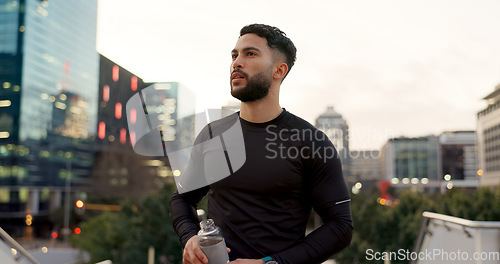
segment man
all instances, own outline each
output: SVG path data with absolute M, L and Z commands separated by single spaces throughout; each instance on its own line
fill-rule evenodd
M 197 234 L 199 228 L 195 208 L 203 196 L 208 196 L 208 215 L 220 227 L 225 238 L 232 263 L 254 263 L 305 264 L 320 263 L 350 244 L 353 229 L 348 192 L 343 179 L 339 155 L 326 136 L 307 122 L 283 109 L 279 103 L 280 85 L 294 64 L 296 48 L 289 38 L 278 28 L 260 24 L 252 24 L 242 28 L 237 42 L 231 53 L 230 84 L 232 96 L 242 101 L 240 112 L 212 123 L 197 137 L 198 142 L 222 134 L 236 119 L 240 121 L 244 140 L 246 159 L 244 165 L 229 176 L 208 186 L 180 194 L 176 191 L 171 202 L 171 212 L 174 228 L 180 237 L 184 249 L 183 262 L 194 264 L 208 263 L 206 257 L 200 249 Z M 321 216 L 324 224 L 305 237 L 306 226 L 312 208 Z M 202 149 L 198 154 L 192 155 L 198 173 L 203 177 L 203 161 L 210 154 L 210 150 Z

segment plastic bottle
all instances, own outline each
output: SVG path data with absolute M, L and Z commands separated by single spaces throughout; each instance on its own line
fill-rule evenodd
M 198 238 L 200 243 L 200 247 L 208 259 L 208 264 L 221 264 L 229 262 L 229 258 L 225 242 L 219 227 L 217 227 L 212 219 L 208 219 L 201 222 L 200 223 L 201 230 L 198 233 Z

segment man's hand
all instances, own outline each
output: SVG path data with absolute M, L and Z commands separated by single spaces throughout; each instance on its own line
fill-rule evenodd
M 264 264 L 264 260 L 260 259 L 237 259 L 234 261 L 232 261 L 227 264 Z
M 208 263 L 208 259 L 207 258 L 201 249 L 199 244 L 198 235 L 195 235 L 188 240 L 185 246 L 183 254 L 183 263 L 186 264 L 204 264 Z
M 185 246 L 183 254 L 183 264 L 204 264 L 208 263 L 208 259 L 207 258 L 201 249 L 199 243 L 198 235 L 195 235 L 188 240 Z M 229 253 L 231 249 L 227 248 L 227 252 Z

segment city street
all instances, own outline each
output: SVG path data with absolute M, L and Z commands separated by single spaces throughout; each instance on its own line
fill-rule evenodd
M 78 250 L 73 248 L 46 248 L 46 254 L 41 247 L 37 249 L 29 250 L 29 253 L 41 264 L 73 264 L 86 263 L 89 259 L 89 255 Z

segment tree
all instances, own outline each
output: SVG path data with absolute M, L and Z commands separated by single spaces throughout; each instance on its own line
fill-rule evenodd
M 171 188 L 166 187 L 161 190 L 150 195 L 138 203 L 131 200 L 127 200 L 122 203 L 122 210 L 119 212 L 106 212 L 86 222 L 82 225 L 82 234 L 72 237 L 72 242 L 80 248 L 87 251 L 91 256 L 91 261 L 95 262 L 108 259 L 116 263 L 145 263 L 147 259 L 148 249 L 151 246 L 155 248 L 155 263 L 179 263 L 181 260 L 182 251 L 180 243 L 176 234 L 173 229 L 169 213 L 169 202 L 171 198 Z
M 461 218 L 473 220 L 476 215 L 475 208 L 475 201 L 473 204 L 473 199 L 474 194 L 467 194 L 464 190 L 454 188 L 454 189 L 447 191 L 445 195 L 439 197 L 438 199 L 440 206 L 438 212 L 444 214 Z
M 89 220 L 81 225 L 82 232 L 79 235 L 71 237 L 71 242 L 81 249 L 85 250 L 90 254 L 92 263 L 93 263 L 105 260 L 115 260 L 118 253 L 123 246 L 124 237 L 120 235 L 120 230 L 123 228 L 116 226 L 124 223 L 121 220 L 121 215 L 117 213 L 105 212 L 100 215 Z
M 499 197 L 498 193 L 495 193 L 492 189 L 487 187 L 484 187 L 477 190 L 475 194 L 474 200 L 476 217 L 473 219 L 479 221 L 500 221 L 500 204 L 498 201 Z

